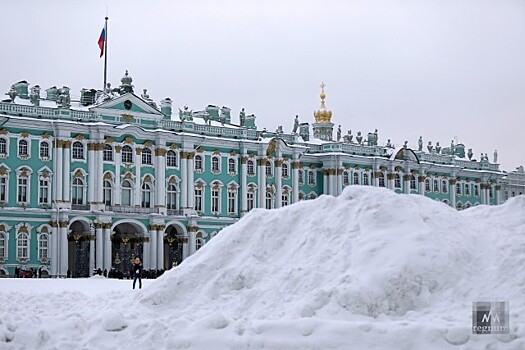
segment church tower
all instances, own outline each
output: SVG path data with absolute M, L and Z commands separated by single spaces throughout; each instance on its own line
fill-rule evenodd
M 320 87 L 321 87 L 321 92 L 320 96 L 321 100 L 321 104 L 320 109 L 314 112 L 315 122 L 313 125 L 313 129 L 314 137 L 326 141 L 332 141 L 333 137 L 333 129 L 334 125 L 331 121 L 332 111 L 326 109 L 325 102 L 326 95 L 324 91 L 324 87 L 326 86 L 323 81 Z

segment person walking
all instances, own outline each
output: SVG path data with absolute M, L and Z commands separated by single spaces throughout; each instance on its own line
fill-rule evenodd
M 141 261 L 137 256 L 134 261 L 133 268 L 134 279 L 133 282 L 133 289 L 135 289 L 135 285 L 138 278 L 139 281 L 139 289 L 141 289 L 142 285 L 141 278 L 143 267 Z

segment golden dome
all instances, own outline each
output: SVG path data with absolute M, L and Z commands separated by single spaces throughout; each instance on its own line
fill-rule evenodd
M 314 112 L 315 122 L 318 123 L 331 123 L 332 111 L 326 109 L 325 102 L 326 95 L 324 91 L 324 87 L 326 86 L 323 81 L 320 87 L 321 87 L 321 92 L 320 96 L 321 100 L 321 104 L 320 109 Z

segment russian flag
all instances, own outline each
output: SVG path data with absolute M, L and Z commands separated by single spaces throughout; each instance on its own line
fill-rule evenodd
M 105 28 L 103 28 L 99 38 L 98 41 L 98 45 L 100 49 L 100 56 L 101 58 L 104 54 L 104 48 L 106 37 L 106 33 Z

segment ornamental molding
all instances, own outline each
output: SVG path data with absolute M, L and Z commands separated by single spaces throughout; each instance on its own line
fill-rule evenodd
M 160 148 L 156 148 L 155 151 L 155 156 L 159 156 L 164 157 L 166 155 L 167 151 L 166 149 Z
M 78 134 L 73 138 L 79 141 L 81 141 L 85 139 L 84 135 L 80 134 Z
M 130 136 L 126 137 L 125 136 L 124 143 L 126 143 L 130 144 L 134 143 L 134 138 Z

